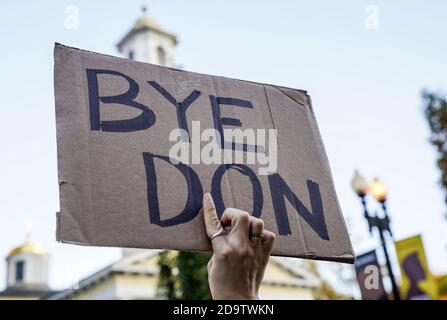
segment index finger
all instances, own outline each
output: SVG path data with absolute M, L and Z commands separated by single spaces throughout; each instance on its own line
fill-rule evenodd
M 203 213 L 206 230 L 208 236 L 211 240 L 211 237 L 222 229 L 222 225 L 217 215 L 215 205 L 211 195 L 209 193 L 205 193 L 203 200 Z M 213 250 L 214 248 L 214 243 L 222 239 L 222 237 L 217 237 L 212 240 Z

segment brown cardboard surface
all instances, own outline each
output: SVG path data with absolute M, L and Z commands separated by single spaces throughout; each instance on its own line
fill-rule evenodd
M 170 131 L 179 127 L 176 107 L 148 81 L 155 81 L 179 103 L 196 90 L 200 93 L 186 110 L 186 123 L 190 130 L 192 121 L 199 121 L 202 129 L 215 127 L 216 116 L 212 112 L 212 97 L 232 98 L 251 102 L 252 108 L 240 107 L 232 105 L 220 106 L 221 118 L 240 119 L 241 129 L 276 129 L 278 144 L 278 169 L 274 175 L 258 175 L 257 164 L 230 167 L 216 185 L 221 187 L 222 201 L 215 197 L 218 207 L 235 207 L 260 216 L 265 222 L 265 228 L 278 234 L 273 253 L 277 255 L 348 262 L 353 262 L 354 255 L 335 192 L 328 162 L 317 126 L 309 97 L 305 91 L 183 71 L 89 52 L 56 44 L 54 73 L 60 195 L 60 211 L 57 224 L 57 240 L 67 243 L 86 245 L 205 251 L 211 248 L 205 232 L 200 206 L 203 192 L 211 192 L 214 197 L 219 188 L 210 189 L 220 164 L 186 164 L 190 169 L 183 172 L 166 160 L 173 143 L 168 140 Z M 107 97 L 124 94 L 134 89 L 133 107 Z M 128 127 L 121 121 L 128 118 L 130 122 L 143 114 L 147 116 L 138 126 Z M 253 199 L 252 181 L 262 191 Z M 250 170 L 256 174 L 254 178 L 246 175 Z M 117 127 L 108 121 L 120 121 Z M 152 159 L 155 171 L 150 171 Z M 129 81 L 137 83 L 132 89 Z M 107 74 L 97 70 L 109 70 Z M 153 200 L 157 193 L 158 201 Z

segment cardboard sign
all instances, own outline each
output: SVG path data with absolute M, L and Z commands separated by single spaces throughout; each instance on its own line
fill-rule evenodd
M 60 210 L 57 223 L 57 240 L 68 243 L 86 245 L 209 251 L 211 247 L 205 231 L 201 209 L 203 192 L 212 192 L 219 216 L 227 206 L 239 208 L 263 219 L 266 228 L 278 234 L 273 253 L 278 255 L 352 262 L 354 257 L 350 241 L 338 203 L 327 159 L 308 96 L 305 91 L 183 71 L 84 51 L 55 44 L 55 91 L 60 197 Z M 230 131 L 236 135 L 228 137 Z
M 373 250 L 357 256 L 356 259 L 355 266 L 357 278 L 361 294 L 362 300 L 387 300 L 387 294 L 384 288 L 383 283 L 383 279 L 379 263 L 377 259 L 376 251 Z
M 428 264 L 426 259 L 421 236 L 419 235 L 408 238 L 395 242 L 396 251 L 401 271 L 402 280 L 401 289 L 402 299 L 410 299 L 419 300 L 432 299 L 436 300 L 438 297 L 438 290 L 437 283 L 434 277 L 429 271 Z

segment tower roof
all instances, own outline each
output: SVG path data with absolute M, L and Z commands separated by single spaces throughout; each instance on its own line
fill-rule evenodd
M 9 254 L 8 257 L 9 258 L 16 255 L 23 253 L 29 253 L 37 255 L 44 255 L 48 254 L 48 252 L 46 248 L 41 244 L 34 242 L 29 241 L 19 246 L 12 249 Z
M 137 20 L 133 28 L 134 29 L 146 28 L 155 29 L 161 29 L 160 25 L 159 24 L 152 16 L 145 14 L 142 17 Z
M 138 33 L 147 31 L 151 31 L 172 39 L 176 45 L 177 43 L 177 37 L 173 34 L 167 31 L 163 30 L 157 21 L 151 16 L 147 14 L 147 10 L 143 7 L 143 15 L 136 21 L 134 25 L 124 37 L 118 42 L 117 46 L 120 52 L 125 42 L 134 35 Z

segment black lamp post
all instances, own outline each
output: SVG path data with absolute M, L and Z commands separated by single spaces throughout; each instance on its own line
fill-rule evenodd
M 385 234 L 385 230 L 393 237 L 390 227 L 390 221 L 387 210 L 386 203 L 387 191 L 385 185 L 376 178 L 370 186 L 368 186 L 367 180 L 356 171 L 355 172 L 352 182 L 352 187 L 361 200 L 364 211 L 364 215 L 368 223 L 370 234 L 375 226 L 379 232 L 381 243 L 383 249 L 389 276 L 392 286 L 393 295 L 395 300 L 400 300 L 399 288 L 397 286 L 392 268 L 391 263 L 386 245 Z M 380 203 L 384 213 L 384 217 L 380 217 L 376 214 L 373 216 L 369 214 L 366 202 L 366 196 L 368 192 Z

